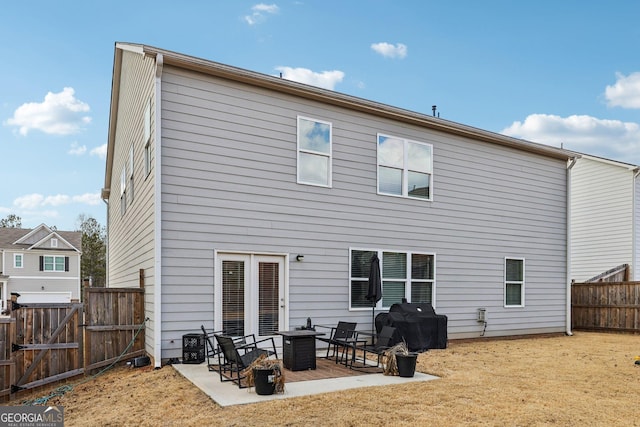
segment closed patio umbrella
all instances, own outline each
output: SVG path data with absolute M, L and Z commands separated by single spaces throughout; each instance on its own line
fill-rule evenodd
M 380 267 L 380 262 L 377 254 L 374 254 L 371 261 L 368 284 L 368 291 L 366 297 L 366 299 L 372 302 L 372 333 L 375 338 L 375 307 L 377 303 L 382 297 L 382 289 Z

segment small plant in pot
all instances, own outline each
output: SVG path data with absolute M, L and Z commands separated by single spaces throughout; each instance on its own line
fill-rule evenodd
M 397 344 L 387 350 L 383 353 L 384 369 L 384 375 L 398 375 L 402 377 L 414 377 L 417 359 L 417 353 L 409 351 L 406 343 L 403 339 L 403 342 Z
M 269 395 L 275 393 L 284 393 L 285 377 L 282 368 L 282 362 L 279 360 L 268 359 L 266 355 L 261 355 L 241 373 L 246 376 L 247 387 L 255 387 L 257 394 L 264 395 Z

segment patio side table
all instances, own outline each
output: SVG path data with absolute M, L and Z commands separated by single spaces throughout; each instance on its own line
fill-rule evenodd
M 292 371 L 309 370 L 316 370 L 316 348 L 315 337 L 326 334 L 312 330 L 295 330 L 293 331 L 280 331 L 276 334 L 283 336 L 283 363 L 285 368 Z

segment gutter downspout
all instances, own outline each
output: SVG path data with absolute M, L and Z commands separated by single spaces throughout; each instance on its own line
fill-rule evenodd
M 105 281 L 104 286 L 108 287 L 109 269 L 109 246 L 108 242 L 109 234 L 110 215 L 109 204 L 108 199 L 102 199 L 106 206 L 106 218 L 105 244 Z
M 572 157 L 567 166 L 566 200 L 567 210 L 566 249 L 566 335 L 571 336 L 573 335 L 571 328 L 572 323 L 571 314 L 571 290 L 572 282 L 571 271 L 572 261 L 571 254 L 572 248 L 571 241 L 572 237 L 571 230 L 571 196 L 572 192 L 571 185 L 571 177 L 572 169 L 576 163 L 578 158 L 576 157 Z
M 153 316 L 154 328 L 153 332 L 154 336 L 154 367 L 159 369 L 162 365 L 162 262 L 161 256 L 162 240 L 161 177 L 161 149 L 162 145 L 161 130 L 161 99 L 163 63 L 163 54 L 156 54 L 155 90 L 155 111 L 154 115 L 155 133 L 154 139 L 155 143 L 154 168 L 154 271 L 154 307 Z
M 639 234 L 640 209 L 638 197 L 637 193 L 638 189 L 638 178 L 640 175 L 640 167 L 633 170 L 634 176 L 633 174 L 632 192 L 633 190 L 632 199 L 632 258 L 631 271 L 632 275 L 631 280 L 636 281 L 640 280 L 640 276 L 639 272 L 640 268 L 640 260 L 638 252 L 638 245 L 640 238 Z

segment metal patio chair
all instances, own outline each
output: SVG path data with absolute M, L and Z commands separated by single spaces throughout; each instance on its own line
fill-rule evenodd
M 212 369 L 219 372 L 221 382 L 226 382 L 231 381 L 238 385 L 239 389 L 248 387 L 242 384 L 242 380 L 246 377 L 241 372 L 262 355 L 277 357 L 277 353 L 274 339 L 272 337 L 256 340 L 255 334 L 246 335 L 242 337 L 236 337 L 220 334 L 214 334 L 220 350 L 217 354 L 218 358 L 218 365 Z M 269 348 L 262 348 L 258 346 L 262 343 L 270 344 Z

